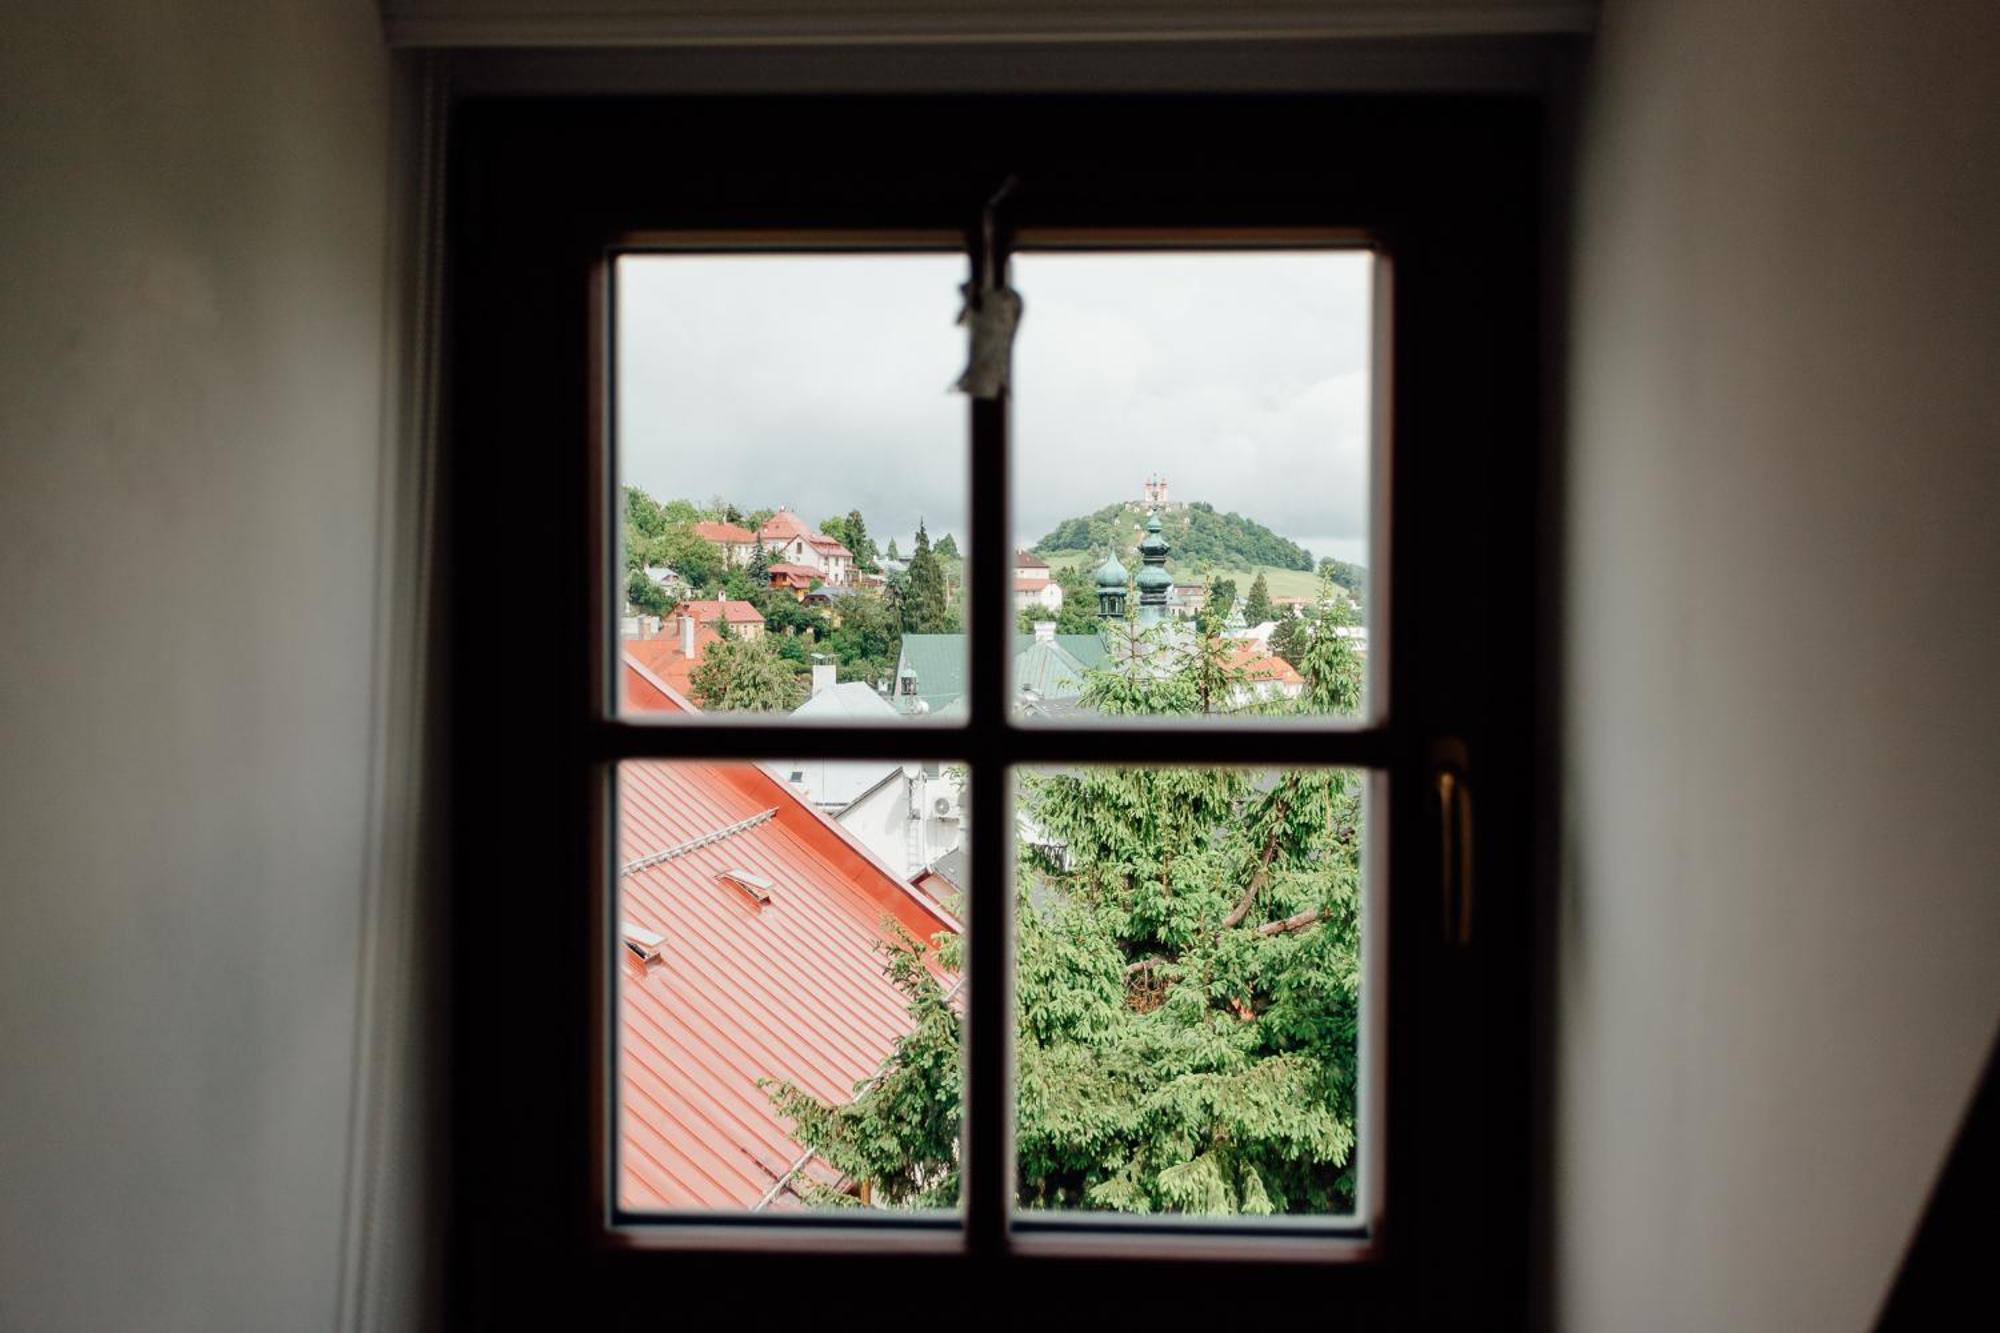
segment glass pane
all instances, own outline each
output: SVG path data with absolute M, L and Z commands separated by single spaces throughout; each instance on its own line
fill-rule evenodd
M 1093 766 L 1016 772 L 1016 1202 L 1024 1212 L 1074 1211 L 1187 1217 L 1340 1216 L 1357 1212 L 1363 987 L 1363 774 L 1341 769 L 1262 770 Z
M 1017 714 L 1036 721 L 1113 716 L 1356 717 L 1365 714 L 1371 495 L 1372 253 L 1322 249 L 1219 252 L 1020 252 L 1011 273 L 1027 307 L 1016 349 L 1013 395 Z
M 962 254 L 670 254 L 624 255 L 616 264 L 616 473 L 621 541 L 616 568 L 620 658 L 639 667 L 646 689 L 617 695 L 620 712 L 651 712 L 663 697 L 679 712 L 795 716 L 802 721 L 851 723 L 963 716 L 963 545 L 968 517 L 966 400 L 948 390 L 963 367 L 965 336 L 954 324 L 967 264 Z
M 627 1213 L 699 1210 L 781 1213 L 813 1208 L 949 1209 L 958 1202 L 961 900 L 967 877 L 964 770 L 940 763 L 747 763 L 646 760 L 618 767 L 613 951 L 617 976 L 617 1200 Z

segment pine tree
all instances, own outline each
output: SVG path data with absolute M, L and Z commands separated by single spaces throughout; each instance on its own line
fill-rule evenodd
M 1260 571 L 1253 581 L 1245 598 L 1243 611 L 1246 625 L 1255 626 L 1276 619 L 1265 575 Z
M 907 585 L 902 597 L 903 629 L 909 633 L 945 633 L 952 628 L 942 566 L 930 543 L 921 519 L 916 536 L 916 548 L 909 562 Z

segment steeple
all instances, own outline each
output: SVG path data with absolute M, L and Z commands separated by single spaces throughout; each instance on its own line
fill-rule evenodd
M 1117 561 L 1114 550 L 1095 572 L 1094 580 L 1100 619 L 1116 620 L 1123 618 L 1127 593 L 1127 570 Z
M 1143 627 L 1158 623 L 1166 618 L 1168 595 L 1173 580 L 1164 567 L 1171 548 L 1161 534 L 1161 524 L 1156 511 L 1149 514 L 1146 526 L 1147 535 L 1139 546 L 1142 568 L 1137 578 L 1140 606 L 1137 622 Z

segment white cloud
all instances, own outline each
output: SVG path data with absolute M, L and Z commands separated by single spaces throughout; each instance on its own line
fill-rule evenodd
M 1370 260 L 1362 254 L 1243 251 L 1225 254 L 1018 255 L 1013 278 L 1028 304 L 1017 346 L 1014 404 L 1016 534 L 1031 539 L 1061 519 L 1136 494 L 1149 471 L 1169 476 L 1177 499 L 1202 499 L 1269 524 L 1287 536 L 1358 545 L 1366 520 Z M 965 532 L 966 403 L 945 390 L 963 364 L 964 334 L 952 324 L 966 263 L 960 255 L 804 257 L 647 257 L 622 261 L 620 299 L 621 433 L 627 478 L 662 496 L 726 495 L 745 507 L 789 503 L 813 519 L 859 506 L 878 534 L 906 537 L 921 513 L 935 532 Z

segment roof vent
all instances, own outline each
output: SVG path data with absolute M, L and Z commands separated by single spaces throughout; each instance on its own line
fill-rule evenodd
M 718 878 L 739 888 L 760 905 L 770 903 L 774 886 L 773 880 L 742 869 L 731 868 L 719 871 Z
M 638 926 L 628 921 L 620 921 L 620 935 L 625 948 L 642 963 L 657 961 L 662 956 L 661 951 L 665 939 L 662 935 Z

